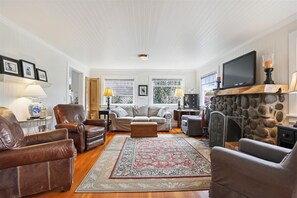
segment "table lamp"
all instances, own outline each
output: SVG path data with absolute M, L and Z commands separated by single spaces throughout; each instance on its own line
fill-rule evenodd
M 180 88 L 176 88 L 174 96 L 175 95 L 177 98 L 178 96 L 178 110 L 180 110 L 181 109 L 180 104 L 181 97 L 183 96 L 183 90 Z
M 289 93 L 297 93 L 297 71 L 293 73 L 292 76 L 291 82 L 289 88 Z M 293 127 L 297 127 L 297 120 L 296 122 L 293 126 Z
M 28 110 L 30 115 L 30 119 L 36 119 L 40 117 L 41 109 L 42 109 L 42 105 L 40 101 L 39 100 L 40 98 L 44 98 L 47 96 L 46 94 L 40 85 L 34 84 L 32 84 L 27 86 L 24 92 L 24 96 L 32 99 L 32 103 L 30 105 L 29 103 Z
M 112 89 L 110 88 L 105 88 L 104 93 L 103 95 L 107 97 L 107 110 L 110 110 L 110 96 L 114 95 L 113 94 Z

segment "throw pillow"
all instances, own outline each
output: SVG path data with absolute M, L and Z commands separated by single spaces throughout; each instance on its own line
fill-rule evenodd
M 160 109 L 160 107 L 152 106 L 151 105 L 148 109 L 148 115 L 149 117 L 156 116 L 157 116 L 158 113 Z
M 135 106 L 133 109 L 133 114 L 134 118 L 136 116 L 148 116 L 148 106 Z
M 133 117 L 133 110 L 134 106 L 121 106 L 121 108 L 122 108 L 126 111 L 128 115 L 126 116 Z
M 160 108 L 160 109 L 157 115 L 159 117 L 164 117 L 168 109 L 168 107 L 164 107 Z
M 128 115 L 127 111 L 122 108 L 118 106 L 118 107 L 115 108 L 110 111 L 116 113 L 118 117 L 124 117 Z

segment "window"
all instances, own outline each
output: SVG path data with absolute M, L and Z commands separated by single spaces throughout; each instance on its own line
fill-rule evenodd
M 182 85 L 182 79 L 152 79 L 153 100 L 153 104 L 176 104 L 179 98 L 175 96 L 174 96 L 176 88 L 180 88 Z
M 208 106 L 210 103 L 210 99 L 214 94 L 213 88 L 214 90 L 216 87 L 216 73 L 211 73 L 213 74 L 210 74 L 201 78 L 201 86 L 202 104 L 206 106 Z
M 104 88 L 111 88 L 113 92 L 113 96 L 111 98 L 111 104 L 133 104 L 134 94 L 134 79 L 105 79 L 104 82 Z

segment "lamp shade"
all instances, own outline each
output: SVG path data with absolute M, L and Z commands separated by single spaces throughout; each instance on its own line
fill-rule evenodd
M 181 88 L 177 88 L 175 91 L 175 94 L 174 95 L 178 97 L 184 96 L 183 95 L 183 90 Z
M 105 88 L 103 95 L 106 96 L 112 96 L 113 94 L 112 89 L 110 88 Z
M 24 96 L 26 97 L 39 98 L 45 98 L 47 95 L 46 94 L 40 85 L 34 84 L 30 84 L 32 85 L 28 85 L 25 90 L 24 92 Z
M 292 76 L 291 82 L 289 88 L 289 92 L 293 93 L 297 93 L 297 71 L 293 73 Z

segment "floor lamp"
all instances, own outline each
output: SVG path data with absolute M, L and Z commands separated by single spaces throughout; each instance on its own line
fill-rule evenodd
M 104 93 L 103 95 L 107 97 L 107 110 L 110 110 L 110 98 L 113 94 L 112 89 L 110 88 L 105 88 Z

